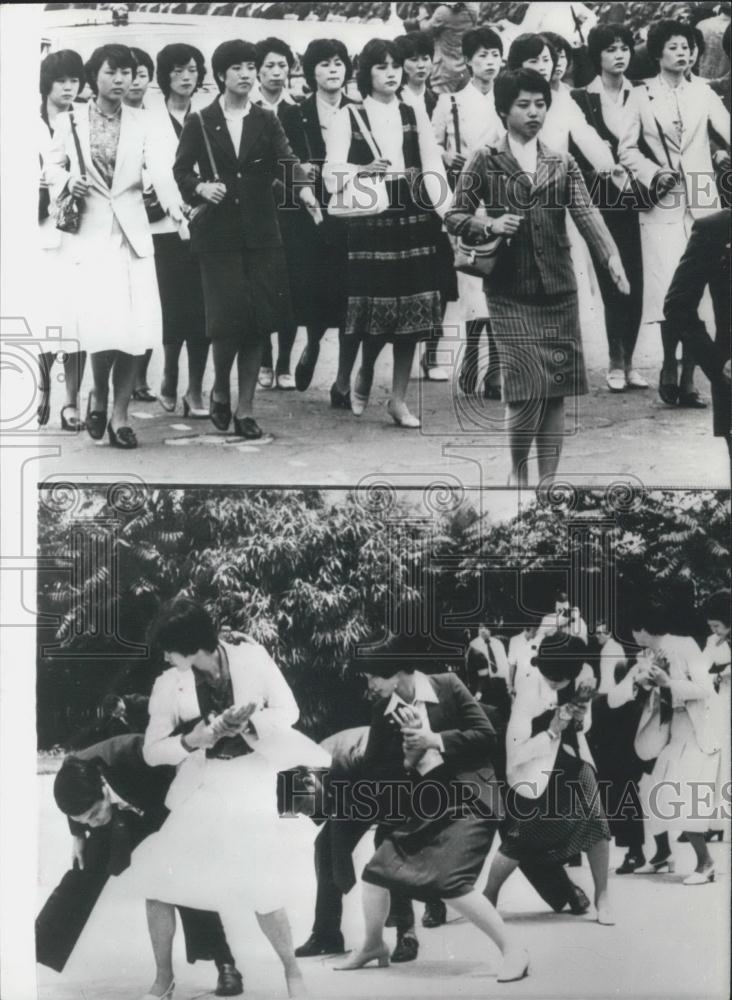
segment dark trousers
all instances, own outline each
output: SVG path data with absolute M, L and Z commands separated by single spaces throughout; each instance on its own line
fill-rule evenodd
M 76 868 L 67 871 L 44 905 L 36 920 L 36 960 L 59 973 L 63 970 L 110 876 L 120 872 L 114 870 L 114 838 L 109 828 L 98 828 L 88 837 L 85 852 L 85 866 L 83 870 Z M 214 912 L 179 907 L 188 961 L 212 960 L 218 963 L 234 963 L 219 916 Z M 131 824 L 141 836 L 134 836 L 132 847 L 150 830 L 143 831 L 135 816 Z
M 606 696 L 602 695 L 593 700 L 593 724 L 588 736 L 588 742 L 597 767 L 597 774 L 603 797 L 603 803 L 613 837 L 617 846 L 626 848 L 632 854 L 642 854 L 645 836 L 643 813 L 638 790 L 638 783 L 644 772 L 645 763 L 636 756 L 634 742 L 640 717 L 640 706 L 632 702 L 615 709 L 608 708 Z
M 625 370 L 631 367 L 633 354 L 637 341 L 642 314 L 643 300 L 643 273 L 639 219 L 636 212 L 614 209 L 602 210 L 602 216 L 618 247 L 621 260 L 630 284 L 630 294 L 626 296 L 620 293 L 613 282 L 607 269 L 599 266 L 596 271 L 604 308 L 604 313 L 609 352 L 609 368 Z

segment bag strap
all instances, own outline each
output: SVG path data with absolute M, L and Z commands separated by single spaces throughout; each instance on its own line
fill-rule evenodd
M 384 159 L 381 152 L 361 113 L 359 108 L 353 105 L 349 105 L 349 111 L 356 120 L 359 128 L 375 159 Z
M 662 147 L 664 151 L 669 168 L 673 173 L 675 170 L 671 158 L 665 135 L 661 125 L 654 114 L 654 120 Z M 653 100 L 650 90 L 647 83 L 644 83 L 648 97 L 649 103 Z
M 202 134 L 206 150 L 213 175 L 214 181 L 219 182 L 220 180 L 209 139 L 205 128 L 201 113 L 199 112 L 195 112 L 196 116 L 199 120 Z
M 455 137 L 456 152 L 459 156 L 461 153 L 461 139 L 459 121 L 459 115 L 457 103 L 455 96 L 451 94 L 450 98 L 451 104 L 451 108 Z
M 69 109 L 69 113 L 70 125 L 79 164 L 80 172 L 82 176 L 86 175 L 86 167 L 76 126 L 73 110 Z

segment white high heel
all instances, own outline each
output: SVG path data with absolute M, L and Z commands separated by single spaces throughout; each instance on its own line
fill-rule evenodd
M 695 872 L 693 873 L 683 880 L 683 884 L 689 886 L 705 884 L 714 881 L 716 874 L 715 865 L 711 864 L 705 868 L 702 872 Z
M 508 982 L 520 980 L 527 976 L 529 971 L 529 955 L 526 950 L 522 950 L 511 951 L 504 955 L 502 964 L 498 971 L 497 982 Z
M 416 429 L 422 426 L 419 419 L 410 412 L 405 403 L 397 407 L 391 399 L 387 405 L 387 410 L 392 419 L 397 426 L 410 429 Z
M 669 858 L 657 863 L 653 863 L 649 862 L 642 866 L 635 869 L 635 874 L 655 874 L 666 873 L 673 874 L 675 871 L 675 861 Z
M 139 1000 L 172 1000 L 175 984 L 175 979 L 173 979 L 167 989 L 161 996 L 157 996 L 151 993 L 147 993 Z

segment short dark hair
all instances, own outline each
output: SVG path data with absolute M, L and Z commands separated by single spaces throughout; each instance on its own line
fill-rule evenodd
M 351 77 L 353 69 L 351 60 L 346 47 L 344 43 L 338 39 L 328 38 L 322 39 L 315 39 L 309 43 L 302 58 L 302 64 L 303 74 L 308 85 L 314 93 L 316 89 L 315 70 L 318 64 L 336 57 L 340 58 L 346 68 L 345 80 Z
M 557 54 L 553 45 L 544 35 L 536 33 L 525 33 L 516 37 L 510 46 L 507 59 L 507 69 L 512 70 L 521 68 L 526 60 L 538 57 L 546 46 L 549 51 L 555 68 L 557 63 Z
M 84 64 L 81 57 L 75 50 L 65 49 L 48 54 L 41 63 L 39 88 L 41 97 L 45 99 L 49 94 L 55 81 L 67 78 L 79 78 L 80 86 L 84 86 L 85 78 Z
M 696 43 L 693 29 L 690 25 L 680 21 L 671 19 L 663 19 L 651 24 L 647 37 L 647 53 L 650 59 L 659 62 L 664 48 L 668 41 L 675 36 L 685 37 L 688 42 L 690 49 L 694 47 Z
M 174 43 L 164 47 L 157 55 L 156 64 L 156 80 L 161 91 L 166 98 L 170 95 L 170 75 L 175 68 L 186 66 L 193 58 L 197 68 L 197 82 L 193 92 L 199 89 L 205 79 L 206 71 L 204 56 L 198 48 L 186 43 Z
M 558 53 L 563 51 L 569 64 L 573 63 L 574 53 L 571 44 L 564 36 L 552 31 L 544 31 L 542 34 L 549 44 Z
M 547 680 L 557 682 L 567 680 L 572 681 L 577 678 L 588 658 L 588 648 L 584 641 L 578 637 L 574 636 L 563 637 L 563 641 L 558 644 L 556 635 L 543 638 L 536 656 L 533 661 L 541 673 Z
M 552 98 L 550 83 L 535 70 L 522 68 L 514 70 L 509 70 L 499 73 L 494 84 L 494 95 L 496 111 L 504 121 L 510 110 L 511 106 L 522 91 L 530 93 L 541 93 L 549 109 Z
M 125 705 L 123 696 L 112 692 L 105 695 L 101 701 L 100 706 L 103 716 L 107 717 L 111 716 L 112 712 L 116 710 L 120 702 Z
M 601 55 L 603 51 L 610 48 L 618 39 L 628 47 L 632 56 L 634 49 L 634 40 L 632 30 L 623 24 L 600 24 L 592 28 L 588 35 L 587 44 L 588 56 L 595 70 L 599 73 L 601 62 Z
M 91 809 L 104 795 L 100 765 L 98 761 L 87 761 L 70 755 L 63 762 L 55 777 L 53 790 L 56 803 L 59 809 L 68 816 L 79 816 Z
M 131 49 L 127 46 L 120 44 L 107 44 L 94 50 L 84 67 L 87 82 L 94 95 L 98 93 L 97 77 L 105 61 L 113 70 L 122 69 L 130 69 L 134 75 L 137 67 L 137 63 Z
M 425 666 L 425 642 L 423 637 L 391 632 L 374 638 L 373 644 L 359 651 L 355 650 L 351 663 L 355 672 L 364 673 L 383 678 L 389 678 L 400 672 L 411 673 Z
M 154 64 L 152 58 L 146 51 L 136 47 L 130 47 L 130 49 L 136 62 L 138 67 L 143 66 L 147 69 L 149 78 L 152 82 L 154 78 Z
M 232 66 L 242 63 L 250 63 L 257 65 L 257 55 L 255 47 L 252 43 L 239 39 L 233 39 L 221 43 L 214 51 L 212 57 L 212 72 L 216 81 L 219 91 L 223 93 L 224 85 L 220 77 L 225 76 L 227 70 Z
M 664 635 L 670 633 L 669 612 L 659 601 L 643 601 L 635 605 L 629 617 L 630 628 L 633 632 L 644 630 L 653 635 Z
M 421 56 L 428 56 L 431 60 L 434 56 L 434 42 L 432 38 L 428 33 L 421 31 L 413 31 L 397 37 L 395 41 L 402 60 L 411 59 Z
M 480 48 L 493 49 L 497 49 L 503 56 L 503 41 L 499 34 L 493 29 L 487 26 L 483 26 L 466 31 L 462 39 L 462 51 L 466 60 L 470 60 Z
M 283 56 L 287 61 L 290 71 L 295 63 L 295 58 L 292 50 L 287 43 L 276 37 L 272 36 L 258 42 L 255 46 L 257 71 L 259 71 L 267 55 L 271 52 Z
M 216 650 L 218 643 L 218 634 L 212 618 L 203 606 L 193 599 L 186 597 L 178 597 L 164 605 L 150 628 L 149 638 L 151 643 L 165 652 L 175 652 L 185 655 L 190 655 L 201 649 L 211 652 Z
M 704 605 L 704 617 L 708 620 L 714 620 L 721 621 L 725 626 L 730 627 L 731 621 L 731 594 L 729 589 L 725 589 L 712 594 L 706 601 Z
M 402 66 L 403 60 L 395 41 L 375 38 L 368 41 L 360 53 L 356 75 L 356 83 L 359 91 L 364 98 L 372 94 L 372 84 L 371 71 L 374 66 L 384 62 L 390 55 L 395 64 Z

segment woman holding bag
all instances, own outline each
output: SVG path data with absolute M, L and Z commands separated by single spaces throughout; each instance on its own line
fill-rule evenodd
M 440 285 L 433 213 L 444 214 L 448 189 L 445 172 L 426 111 L 403 104 L 397 95 L 402 79 L 402 60 L 395 42 L 372 38 L 360 54 L 357 83 L 364 100 L 362 109 L 341 108 L 329 129 L 323 179 L 335 205 L 347 198 L 351 187 L 356 195 L 368 185 L 372 189 L 359 199 L 366 206 L 371 192 L 382 199 L 379 214 L 354 214 L 348 220 L 348 300 L 344 338 L 352 338 L 353 354 L 361 344 L 362 362 L 351 395 L 351 409 L 359 417 L 368 404 L 376 361 L 387 341 L 393 344 L 392 394 L 386 409 L 398 427 L 417 428 L 421 425 L 405 402 L 416 342 L 431 335 L 441 322 Z M 413 187 L 414 177 L 422 173 L 425 195 Z M 383 184 L 369 184 L 372 178 L 382 178 Z

